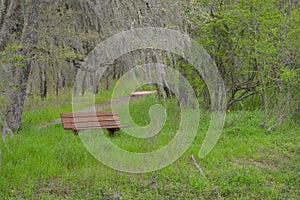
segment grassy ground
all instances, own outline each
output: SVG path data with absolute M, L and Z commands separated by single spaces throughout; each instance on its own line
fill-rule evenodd
M 192 145 L 184 155 L 174 163 L 163 169 L 156 172 L 141 174 L 129 174 L 116 171 L 102 164 L 97 160 L 86 150 L 79 137 L 73 136 L 71 132 L 63 130 L 60 124 L 42 128 L 38 125 L 59 118 L 59 112 L 71 111 L 70 99 L 56 99 L 52 97 L 44 103 L 36 102 L 34 107 L 27 106 L 21 131 L 12 138 L 7 138 L 6 144 L 0 140 L 0 199 L 298 199 L 300 195 L 300 129 L 293 121 L 286 120 L 276 131 L 267 134 L 265 129 L 258 126 L 263 120 L 263 114 L 260 110 L 252 111 L 238 111 L 227 113 L 225 128 L 223 134 L 212 152 L 203 159 L 198 159 L 197 155 L 209 122 L 209 114 L 204 114 L 201 118 L 198 134 Z M 151 139 L 145 140 L 132 138 L 120 131 L 111 141 L 121 147 L 135 152 L 150 151 L 168 143 L 174 135 L 179 118 L 177 104 L 171 100 L 166 103 L 168 110 L 168 118 L 164 127 L 160 134 Z M 141 125 L 149 123 L 148 108 L 158 101 L 151 97 L 147 97 L 130 103 L 131 114 L 135 122 Z M 201 175 L 190 158 L 193 154 L 206 176 Z M 99 103 L 110 95 L 102 93 L 103 99 L 96 99 Z M 157 102 L 163 105 L 163 102 Z

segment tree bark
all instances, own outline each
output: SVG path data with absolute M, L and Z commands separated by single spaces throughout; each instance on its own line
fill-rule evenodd
M 84 74 L 82 82 L 81 92 L 81 96 L 84 96 L 86 88 L 86 84 L 87 72 L 84 72 Z
M 4 16 L 5 16 L 8 4 L 8 0 L 0 0 L 1 4 L 0 2 L 0 26 L 1 28 L 4 20 Z
M 106 73 L 106 77 L 105 75 L 106 80 L 106 84 L 105 88 L 107 92 L 109 89 L 109 75 L 107 71 Z
M 93 92 L 94 94 L 98 94 L 99 92 L 99 84 L 100 74 L 99 70 L 95 72 L 93 82 Z
M 40 84 L 39 82 L 40 86 L 40 96 L 42 100 L 46 100 L 45 99 L 47 96 L 47 74 L 46 69 L 45 69 L 42 67 L 40 67 L 39 70 L 39 76 L 40 82 L 39 80 Z
M 8 1 L 6 0 L 1 0 L 1 5 L 0 24 L 0 28 L 1 26 L 0 35 L 0 50 L 3 50 L 5 47 L 8 41 L 8 39 L 11 33 L 11 28 L 14 24 L 11 22 L 16 10 L 18 1 L 14 0 L 11 0 L 9 6 L 8 5 Z
M 26 95 L 27 83 L 29 76 L 32 63 L 33 51 L 33 47 L 37 41 L 37 37 L 36 30 L 38 25 L 38 21 L 40 0 L 27 0 L 26 3 L 24 19 L 24 25 L 23 29 L 21 42 L 23 47 L 20 54 L 27 59 L 23 62 L 24 66 L 16 69 L 16 74 L 15 81 L 17 85 L 16 90 L 12 92 L 10 97 L 10 101 L 7 108 L 5 121 L 7 125 L 7 130 L 3 130 L 3 132 L 9 132 L 8 128 L 9 130 L 15 131 L 19 129 L 21 124 L 22 118 L 23 107 Z

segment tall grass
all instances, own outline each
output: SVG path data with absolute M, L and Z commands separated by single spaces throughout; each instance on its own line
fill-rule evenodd
M 200 122 L 197 136 L 187 152 L 174 163 L 163 169 L 156 172 L 141 174 L 134 174 L 122 173 L 109 168 L 98 161 L 85 149 L 79 137 L 75 137 L 70 131 L 63 130 L 60 124 L 41 128 L 40 124 L 58 118 L 60 112 L 71 111 L 71 105 L 69 99 L 57 101 L 56 97 L 50 97 L 45 103 L 41 103 L 38 109 L 29 106 L 24 113 L 24 120 L 21 131 L 12 138 L 8 138 L 6 142 L 0 141 L 0 199 L 125 199 L 215 199 L 219 198 L 232 199 L 296 199 L 300 196 L 299 159 L 300 161 L 299 127 L 292 121 L 286 121 L 276 131 L 269 133 L 259 125 L 264 118 L 263 112 L 259 110 L 249 111 L 228 111 L 224 131 L 219 141 L 211 153 L 203 159 L 196 158 L 206 177 L 199 172 L 190 158 L 191 154 L 197 156 L 208 126 L 210 117 L 209 113 L 204 113 Z M 158 135 L 150 139 L 137 139 L 127 135 L 122 131 L 118 132 L 115 137 L 110 139 L 113 143 L 125 149 L 135 152 L 148 152 L 166 145 L 173 137 L 179 123 L 177 102 L 173 99 L 165 103 L 150 96 L 130 103 L 131 116 L 137 124 L 144 125 L 149 123 L 148 108 L 157 103 L 167 107 L 168 118 L 164 127 Z

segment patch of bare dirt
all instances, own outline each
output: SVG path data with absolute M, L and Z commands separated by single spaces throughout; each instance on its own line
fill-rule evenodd
M 234 165 L 241 166 L 247 166 L 251 165 L 254 166 L 259 169 L 271 169 L 269 170 L 276 171 L 277 169 L 276 164 L 273 160 L 267 159 L 258 159 L 260 160 L 250 159 L 246 160 L 242 159 L 236 159 L 232 162 L 234 162 Z
M 39 182 L 37 187 L 35 191 L 35 198 L 38 198 L 42 195 L 40 194 L 45 194 L 62 197 L 64 196 L 68 196 L 69 194 L 70 188 L 62 184 L 62 182 L 57 179 L 50 179 L 45 183 L 41 181 Z

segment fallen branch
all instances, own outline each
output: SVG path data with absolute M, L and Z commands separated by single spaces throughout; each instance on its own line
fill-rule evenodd
M 286 115 L 281 115 L 278 120 L 275 124 L 268 128 L 267 132 L 271 132 L 279 127 L 279 126 L 282 122 L 285 116 Z
M 193 156 L 195 155 L 191 155 L 191 158 L 194 163 L 195 166 L 201 174 L 202 176 L 206 178 L 205 174 L 203 172 L 202 168 L 200 167 L 196 161 L 195 157 Z

